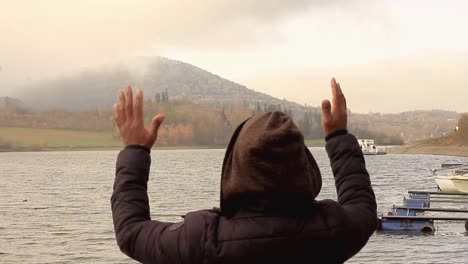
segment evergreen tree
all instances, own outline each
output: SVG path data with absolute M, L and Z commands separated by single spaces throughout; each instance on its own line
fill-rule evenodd
M 223 104 L 221 111 L 221 113 L 220 113 L 223 124 L 229 123 L 228 122 L 228 121 L 227 117 L 225 113 L 225 108 Z
M 167 89 L 165 89 L 165 96 L 166 102 L 169 102 L 169 97 Z
M 305 138 L 310 138 L 311 136 L 312 127 L 311 122 L 311 113 L 307 111 L 308 112 L 304 112 L 304 113 L 301 124 L 302 131 L 304 135 Z
M 262 112 L 262 110 L 261 106 L 259 102 L 258 103 L 257 101 L 256 106 L 255 112 L 256 114 Z

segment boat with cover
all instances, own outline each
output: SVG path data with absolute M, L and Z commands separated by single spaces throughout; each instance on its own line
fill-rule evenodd
M 432 170 L 433 175 L 434 179 L 438 186 L 441 191 L 452 192 L 459 192 L 468 193 L 468 164 L 442 164 L 440 168 Z
M 372 139 L 358 139 L 358 142 L 361 149 L 364 155 L 382 155 L 387 154 L 387 152 L 380 149 L 376 146 L 374 140 Z

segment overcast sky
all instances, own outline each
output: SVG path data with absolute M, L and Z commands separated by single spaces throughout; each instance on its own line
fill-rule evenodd
M 329 96 L 329 79 L 334 75 L 342 85 L 351 110 L 355 112 L 397 112 L 420 109 L 444 109 L 468 113 L 468 1 L 394 0 L 384 1 L 348 0 L 258 0 L 254 1 L 222 0 L 179 1 L 67 0 L 0 0 L 0 95 L 14 95 L 17 85 L 76 71 L 85 68 L 96 68 L 138 56 L 162 56 L 187 62 L 258 91 L 317 107 L 323 98 Z

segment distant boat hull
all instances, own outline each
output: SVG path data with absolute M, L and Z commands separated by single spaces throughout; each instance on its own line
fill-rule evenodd
M 459 192 L 468 193 L 468 165 L 458 164 L 442 164 L 441 168 L 433 171 L 434 175 L 434 179 L 439 187 L 440 191 L 455 192 Z
M 456 176 L 452 177 L 452 181 L 454 186 L 457 191 L 461 192 L 468 193 L 468 175 L 466 176 Z
M 439 187 L 439 188 L 441 191 L 450 192 L 455 192 L 459 191 L 455 188 L 454 182 L 452 180 L 452 176 L 436 176 L 434 179 Z
M 387 154 L 387 152 L 379 149 L 375 144 L 373 139 L 357 139 L 357 140 L 362 151 L 364 155 L 382 155 Z

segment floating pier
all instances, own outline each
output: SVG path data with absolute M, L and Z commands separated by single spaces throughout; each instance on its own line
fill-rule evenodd
M 459 204 L 464 204 L 468 205 L 468 193 L 450 192 L 420 191 L 410 191 L 408 193 L 408 197 L 404 197 L 402 206 L 393 205 L 392 211 L 387 214 L 380 217 L 380 223 L 379 230 L 410 231 L 420 231 L 424 233 L 435 233 L 434 222 L 437 221 L 458 221 L 465 222 L 465 229 L 468 233 L 468 208 L 438 207 L 430 207 L 431 203 L 442 204 L 447 203 L 461 205 Z M 425 215 L 426 210 L 428 212 L 435 212 L 450 213 L 450 215 Z M 458 213 L 467 214 L 462 216 L 454 216 L 453 213 Z
M 412 195 L 416 195 L 420 194 L 425 195 L 429 194 L 430 195 L 449 195 L 464 196 L 468 197 L 468 193 L 454 192 L 435 191 L 430 191 L 416 190 L 409 190 L 408 192 L 410 196 Z
M 395 206 L 394 204 L 393 209 L 396 210 L 404 210 L 409 213 L 409 212 L 413 211 L 418 212 L 430 211 L 441 212 L 453 212 L 468 213 L 468 209 L 450 208 L 429 208 L 413 207 L 399 206 Z

